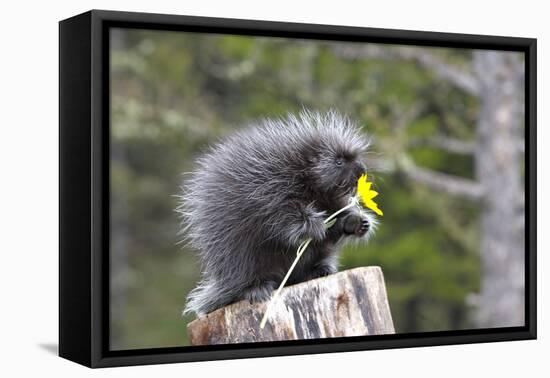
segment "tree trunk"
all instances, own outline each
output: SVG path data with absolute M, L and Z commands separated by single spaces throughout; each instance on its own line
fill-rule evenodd
M 481 292 L 477 299 L 478 311 L 476 317 L 479 326 L 486 327 L 520 326 L 524 325 L 524 289 L 525 285 L 524 268 L 525 253 L 524 244 L 524 191 L 521 174 L 522 153 L 519 146 L 523 143 L 522 128 L 523 105 L 521 101 L 523 90 L 522 64 L 516 55 L 508 52 L 486 51 L 477 51 L 474 56 L 474 68 L 480 84 L 480 113 L 477 127 L 478 145 L 475 156 L 477 178 L 484 190 L 483 208 L 481 212 L 481 252 L 482 273 Z
M 243 301 L 228 305 L 190 323 L 187 328 L 189 339 L 192 345 L 222 344 L 335 337 L 386 334 L 395 333 L 382 274 L 380 267 L 364 267 L 350 270 L 284 288 L 279 299 L 272 307 L 269 318 L 264 329 L 260 329 L 260 323 L 268 302 L 253 304 Z

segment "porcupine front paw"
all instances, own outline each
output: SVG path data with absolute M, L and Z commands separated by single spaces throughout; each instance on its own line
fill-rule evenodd
M 344 220 L 344 232 L 349 235 L 363 236 L 369 231 L 370 225 L 368 218 L 360 214 L 354 213 L 349 213 Z
M 311 279 L 313 279 L 327 276 L 333 274 L 337 272 L 337 268 L 334 266 L 325 264 L 321 264 L 317 266 L 316 266 L 311 273 L 310 278 Z
M 285 231 L 288 242 L 291 247 L 295 248 L 309 238 L 310 238 L 314 241 L 321 241 L 326 237 L 327 229 L 324 221 L 325 217 L 325 213 L 316 211 L 312 206 L 308 206 L 305 208 L 301 208 L 295 219 L 295 221 L 290 224 L 283 226 Z
M 251 303 L 255 303 L 262 302 L 266 301 L 271 298 L 271 296 L 276 287 L 276 283 L 272 281 L 258 281 L 244 290 L 242 295 L 243 299 L 247 300 Z
M 325 212 L 318 212 L 314 209 L 310 207 L 305 208 L 304 221 L 304 227 L 306 236 L 310 238 L 315 241 L 319 241 L 323 240 L 326 236 L 327 230 L 326 224 L 324 222 L 326 216 Z

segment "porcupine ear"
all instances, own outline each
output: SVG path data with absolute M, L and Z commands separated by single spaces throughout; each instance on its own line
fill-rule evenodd
M 316 136 L 305 149 L 304 154 L 307 162 L 311 165 L 315 165 L 319 162 L 321 157 L 320 154 L 321 149 L 320 145 L 320 141 Z
M 308 152 L 306 155 L 307 162 L 311 165 L 314 165 L 318 163 L 320 159 L 320 157 L 318 151 L 316 151 L 312 149 L 313 150 L 308 151 Z

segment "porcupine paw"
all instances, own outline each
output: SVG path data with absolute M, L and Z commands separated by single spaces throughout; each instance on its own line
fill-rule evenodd
M 314 268 L 314 269 L 311 275 L 311 279 L 328 276 L 329 275 L 336 273 L 337 271 L 336 267 L 329 265 L 323 264 Z
M 261 282 L 256 282 L 245 290 L 243 294 L 243 299 L 247 300 L 251 303 L 255 303 L 262 302 L 266 301 L 271 298 L 271 296 L 276 287 L 275 282 L 271 281 L 263 281 Z
M 326 218 L 326 214 L 323 212 L 317 212 L 311 208 L 307 207 L 304 215 L 305 219 L 305 230 L 306 236 L 311 238 L 312 240 L 319 241 L 324 239 L 326 235 L 327 229 L 324 220 Z
M 368 231 L 370 227 L 370 223 L 368 219 L 365 217 L 361 217 L 361 220 L 359 228 L 356 230 L 355 234 L 359 236 L 361 236 L 365 235 Z
M 360 215 L 362 214 L 350 213 L 344 220 L 344 232 L 349 235 L 353 234 L 359 236 L 364 236 L 368 231 L 370 227 L 370 223 L 367 217 Z

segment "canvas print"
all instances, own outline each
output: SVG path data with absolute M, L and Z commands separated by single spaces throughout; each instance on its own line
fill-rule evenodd
M 109 347 L 113 351 L 152 348 L 419 333 L 525 326 L 525 56 L 520 52 L 452 48 L 122 28 L 109 29 L 110 146 Z

